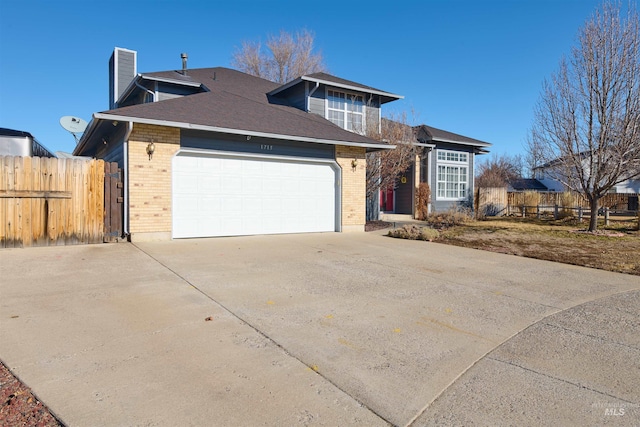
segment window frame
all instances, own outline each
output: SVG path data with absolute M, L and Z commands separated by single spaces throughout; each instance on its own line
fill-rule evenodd
M 365 95 L 327 87 L 325 91 L 325 118 L 340 127 L 344 129 L 355 133 L 364 134 L 366 126 L 366 110 Z M 329 97 L 336 97 L 332 94 L 337 94 L 342 95 L 343 108 L 336 108 L 329 105 L 334 101 Z M 353 116 L 356 115 L 361 117 L 360 129 L 353 129 Z M 343 119 L 334 121 L 330 116 L 330 113 L 337 113 L 335 112 L 341 113 Z M 359 106 L 362 111 L 356 111 L 349 106 Z M 340 123 L 336 123 L 336 121 L 342 121 L 342 126 Z M 356 102 L 350 101 L 355 98 Z M 360 104 L 356 103 L 360 100 Z M 352 128 L 349 128 L 350 123 Z
M 436 152 L 436 200 L 451 201 L 462 201 L 467 198 L 470 190 L 469 175 L 470 166 L 469 161 L 470 153 L 458 151 L 438 149 Z M 456 196 L 450 195 L 450 191 L 455 192 Z M 455 175 L 456 180 L 452 179 Z

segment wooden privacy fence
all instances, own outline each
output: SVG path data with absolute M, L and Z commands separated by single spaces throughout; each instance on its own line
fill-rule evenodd
M 123 236 L 123 191 L 122 172 L 117 163 L 105 163 L 104 164 L 104 235 L 103 242 L 116 242 Z
M 100 160 L 68 159 L 0 156 L 0 247 L 17 247 L 101 243 L 105 236 L 105 162 Z
M 481 216 L 523 215 L 528 213 L 551 212 L 557 212 L 558 209 L 588 211 L 590 207 L 588 200 L 583 195 L 573 192 L 535 192 L 535 204 L 526 198 L 533 192 L 513 191 L 507 191 L 507 187 L 493 187 L 491 188 L 480 188 L 476 189 L 475 206 L 477 214 Z M 638 195 L 631 193 L 614 193 L 604 195 L 599 201 L 599 208 L 607 209 L 611 212 L 627 212 L 633 214 L 638 212 Z
M 483 188 L 477 188 L 474 200 L 476 214 L 480 216 L 502 216 L 506 214 L 508 204 L 507 189 L 502 187 L 487 187 Z

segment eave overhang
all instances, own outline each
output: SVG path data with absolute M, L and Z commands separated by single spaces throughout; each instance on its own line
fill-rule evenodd
M 160 82 L 196 88 L 200 88 L 207 92 L 211 91 L 204 84 L 197 82 L 191 82 L 167 78 L 149 76 L 142 74 L 138 73 L 132 80 L 127 87 L 123 92 L 116 102 L 118 104 L 125 99 L 130 96 L 133 91 L 137 88 L 137 84 L 141 84 L 141 82 L 145 80 L 150 81 Z
M 332 145 L 337 145 L 366 148 L 368 152 L 384 150 L 395 149 L 397 145 L 374 143 L 366 143 L 342 140 L 337 140 L 291 135 L 276 134 L 272 133 L 220 127 L 181 122 L 135 117 L 114 114 L 98 113 L 94 113 L 91 121 L 73 153 L 76 155 L 86 149 L 88 142 L 99 129 L 104 133 L 119 124 L 128 122 L 179 128 L 184 129 L 198 130 L 221 133 L 293 141 Z
M 315 78 L 307 76 L 302 76 L 283 85 L 279 87 L 268 93 L 268 94 L 273 96 L 279 93 L 304 81 L 322 84 L 333 87 L 336 87 L 348 90 L 368 93 L 381 96 L 381 103 L 385 103 L 405 98 L 404 96 L 382 91 L 376 89 L 360 86 L 345 84 L 322 79 Z

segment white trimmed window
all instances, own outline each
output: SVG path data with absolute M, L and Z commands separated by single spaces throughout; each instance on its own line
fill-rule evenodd
M 443 150 L 437 150 L 437 198 L 444 200 L 461 200 L 466 198 L 468 186 L 468 153 Z
M 345 129 L 355 132 L 362 133 L 364 130 L 364 96 L 331 90 L 327 90 L 327 118 L 335 124 Z

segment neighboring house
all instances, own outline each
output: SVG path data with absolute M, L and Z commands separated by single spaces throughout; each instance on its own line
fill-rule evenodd
M 559 192 L 568 190 L 558 177 L 559 173 L 557 172 L 560 165 L 560 161 L 552 161 L 543 165 L 535 167 L 533 170 L 535 178 L 548 188 L 549 191 L 555 191 Z M 627 179 L 613 186 L 609 193 L 629 193 L 636 194 L 640 193 L 640 179 Z
M 428 183 L 431 190 L 431 200 L 430 207 L 431 211 L 442 211 L 472 203 L 474 188 L 474 178 L 475 156 L 479 154 L 485 154 L 492 144 L 471 138 L 425 125 L 413 127 L 416 138 L 415 144 L 419 147 L 419 152 L 414 163 L 406 171 L 395 188 L 381 191 L 380 198 L 380 210 L 384 213 L 407 214 L 415 215 L 415 190 L 420 183 Z
M 178 238 L 258 234 L 342 231 L 364 231 L 366 151 L 394 148 L 359 134 L 362 127 L 381 122 L 381 105 L 402 97 L 323 73 L 311 74 L 282 85 L 227 68 L 187 69 L 185 53 L 181 70 L 137 74 L 137 52 L 116 47 L 110 61 L 110 110 L 94 114 L 73 154 L 95 157 L 118 163 L 124 170 L 124 210 L 125 232 L 133 241 Z
M 4 128 L 0 128 L 0 156 L 18 156 L 29 157 L 33 156 L 40 157 L 56 157 L 55 155 L 40 143 L 37 140 L 32 134 L 28 132 Z
M 511 192 L 514 191 L 532 191 L 545 192 L 549 190 L 545 185 L 536 179 L 524 178 L 517 178 L 510 181 L 507 185 L 507 191 Z

